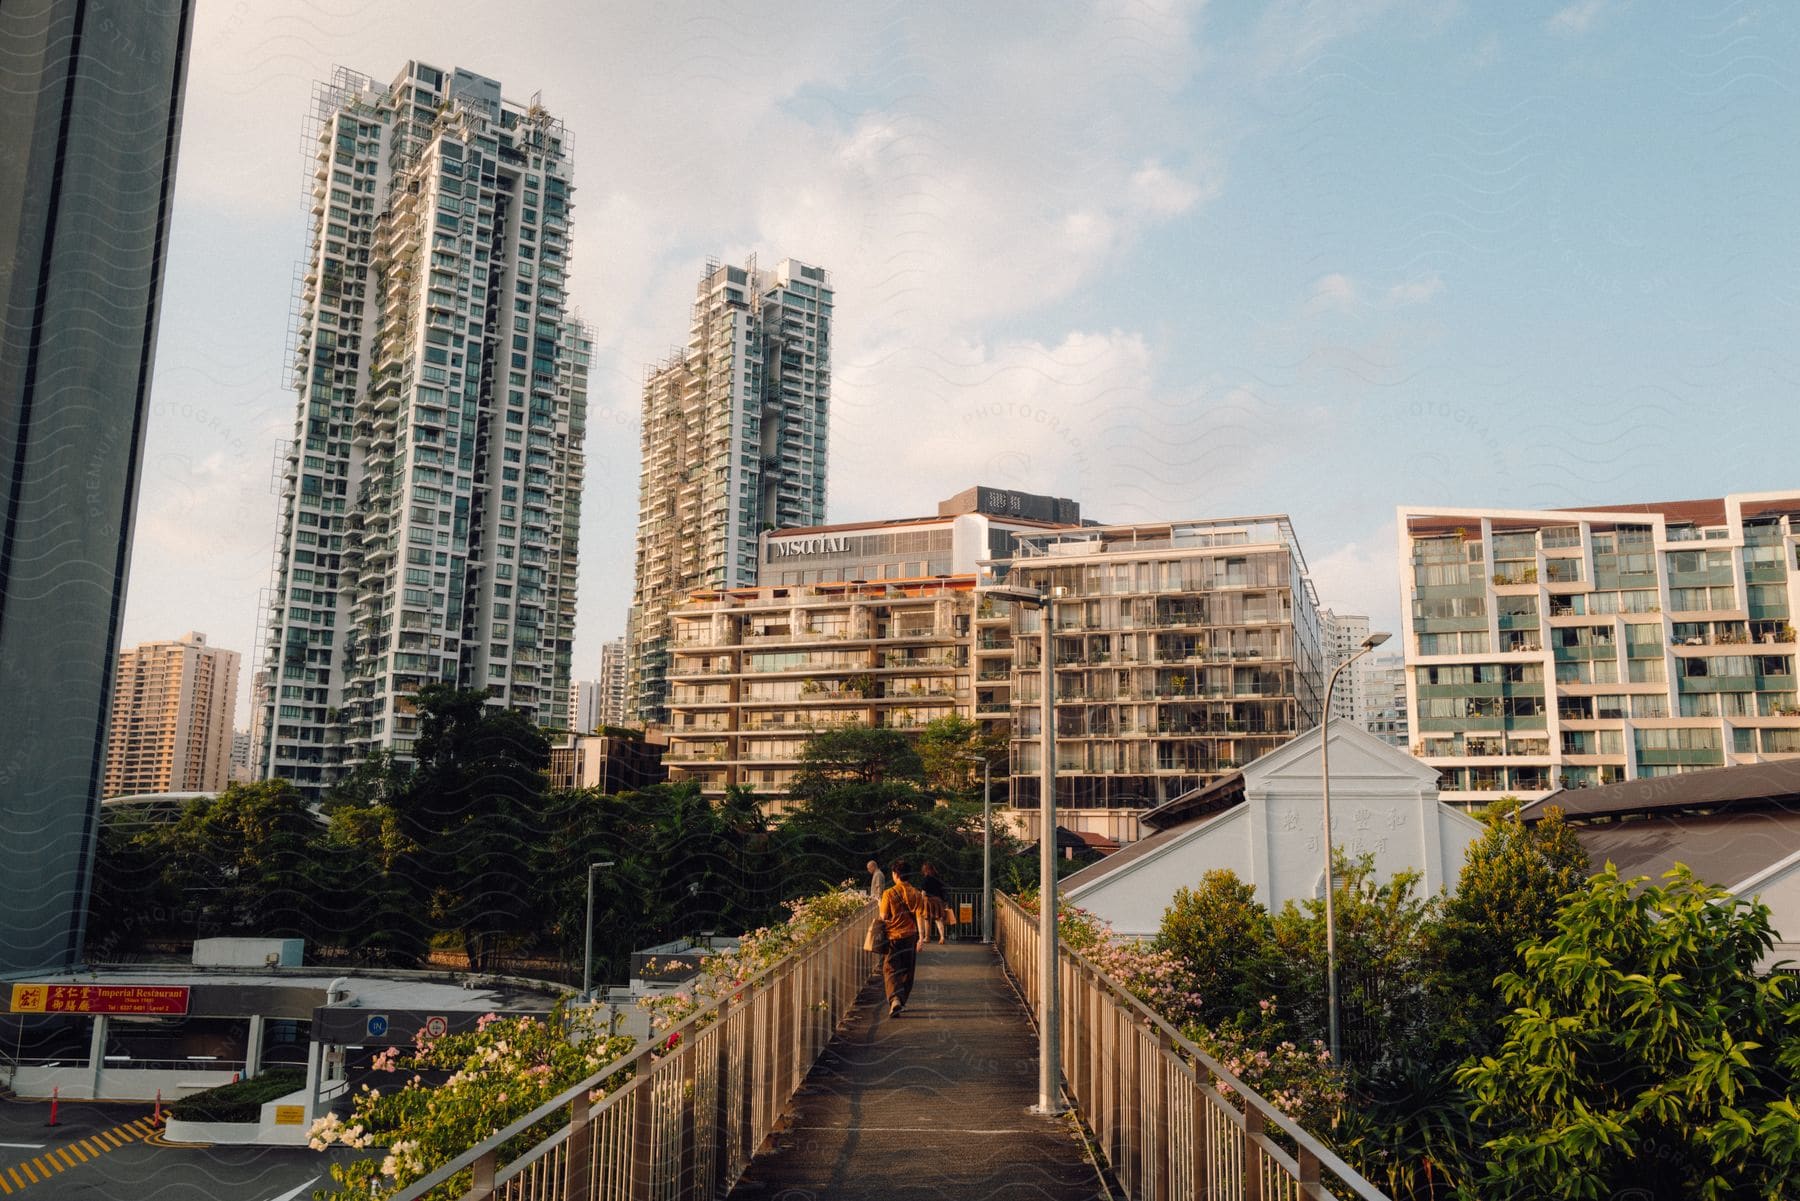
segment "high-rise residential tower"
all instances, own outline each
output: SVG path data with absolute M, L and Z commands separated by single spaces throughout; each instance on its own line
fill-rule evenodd
M 566 721 L 589 349 L 588 333 L 564 311 L 572 187 L 567 132 L 538 102 L 507 102 L 495 80 L 413 61 L 387 86 L 342 69 L 315 96 L 314 240 L 300 298 L 295 382 L 300 398 L 294 441 L 288 449 L 274 583 L 259 683 L 263 775 L 286 777 L 314 796 L 353 763 L 382 747 L 406 757 L 416 736 L 414 693 L 432 682 L 486 689 L 492 699 L 554 728 Z
M 189 0 L 39 0 L 0 6 L 5 78 L 0 87 L 0 480 L 0 710 L 0 882 L 0 976 L 71 965 L 81 956 L 112 680 L 119 640 L 147 420 L 193 11 Z
M 1365 615 L 1339 613 L 1329 608 L 1320 612 L 1323 660 L 1322 669 L 1327 676 L 1356 653 L 1370 633 L 1370 619 Z M 1374 704 L 1370 681 L 1370 659 L 1366 656 L 1353 662 L 1341 675 L 1332 696 L 1332 719 L 1350 721 L 1364 728 L 1369 728 Z
M 1554 790 L 1800 756 L 1800 705 L 1796 689 L 1796 613 L 1800 611 L 1800 492 L 1735 494 L 1707 500 L 1548 510 L 1400 508 L 1399 529 L 1405 663 L 1408 676 L 1408 724 L 1415 754 L 1441 771 L 1444 799 L 1474 806 L 1508 794 L 1534 800 Z
M 144 643 L 120 653 L 116 673 L 102 796 L 111 797 L 144 793 L 220 791 L 230 782 L 234 748 L 233 720 L 241 654 L 208 646 L 204 634 L 190 633 L 174 641 Z
M 600 724 L 619 727 L 625 726 L 631 718 L 627 700 L 627 674 L 625 641 L 621 638 L 606 642 L 602 647 L 599 681 Z
M 824 521 L 830 381 L 830 336 L 833 296 L 827 271 L 789 259 L 763 271 L 752 257 L 744 267 L 708 263 L 699 285 L 688 345 L 651 373 L 644 387 L 640 500 L 634 595 L 628 630 L 628 704 L 637 721 L 666 721 L 671 607 L 697 588 L 733 589 L 757 583 L 758 535 L 765 530 L 817 525 Z

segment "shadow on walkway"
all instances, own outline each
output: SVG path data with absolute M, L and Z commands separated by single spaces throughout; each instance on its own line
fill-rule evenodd
M 1037 1080 L 1037 1038 L 991 947 L 954 943 L 923 948 L 913 992 L 903 1016 L 887 1018 L 878 979 L 867 990 L 804 1084 L 767 1147 L 729 1196 L 734 1201 L 909 1201 L 944 1198 L 959 1201 L 1089 1201 L 1106 1196 L 1069 1120 L 1033 1115 Z

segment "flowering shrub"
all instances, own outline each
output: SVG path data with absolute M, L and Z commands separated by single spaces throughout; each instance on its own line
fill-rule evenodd
M 640 1007 L 650 1012 L 653 1030 L 669 1030 L 700 1009 L 738 989 L 770 967 L 821 938 L 868 904 L 867 891 L 847 882 L 832 891 L 783 903 L 790 913 L 785 921 L 744 934 L 736 948 L 705 957 L 699 974 L 690 986 L 676 992 L 639 999 Z M 678 1045 L 672 1036 L 665 1050 Z
M 1322 1131 L 1333 1125 L 1348 1093 L 1343 1068 L 1333 1063 L 1324 1042 L 1316 1040 L 1306 1047 L 1282 1037 L 1275 1001 L 1263 1000 L 1254 1023 L 1231 1022 L 1213 1030 L 1196 1021 L 1185 1026 L 1183 1034 L 1292 1121 L 1311 1131 Z M 1235 1090 L 1221 1080 L 1215 1087 L 1229 1100 Z
M 1084 956 L 1110 978 L 1171 1023 L 1178 1026 L 1197 1017 L 1201 1001 L 1193 971 L 1174 953 L 1115 935 L 1109 925 L 1085 909 L 1063 902 L 1058 905 L 1058 926 L 1060 942 Z M 1021 907 L 1034 916 L 1037 912 L 1037 896 L 1034 891 L 1020 898 Z
M 372 1066 L 378 1072 L 396 1074 L 395 1087 L 387 1089 L 365 1084 L 355 1096 L 349 1120 L 329 1114 L 313 1123 L 310 1145 L 316 1151 L 337 1144 L 358 1149 L 384 1144 L 388 1154 L 331 1166 L 339 1198 L 386 1198 L 632 1050 L 634 1039 L 613 1035 L 596 1021 L 597 1007 L 560 1007 L 550 1018 L 483 1016 L 476 1031 L 428 1038 L 421 1033 L 409 1053 L 396 1046 L 376 1056 Z M 554 1116 L 511 1141 L 502 1151 L 503 1159 L 547 1137 L 563 1119 Z M 460 1197 L 470 1186 L 469 1173 L 462 1173 L 431 1196 Z M 590 1095 L 596 1100 L 621 1082 L 614 1078 Z
M 1175 1027 L 1286 1116 L 1312 1131 L 1330 1128 L 1346 1097 L 1346 1077 L 1320 1041 L 1304 1048 L 1285 1037 L 1275 1002 L 1263 999 L 1253 1021 L 1233 1020 L 1212 1029 L 1198 1020 L 1203 1006 L 1194 969 L 1177 951 L 1117 936 L 1108 924 L 1082 908 L 1063 902 L 1058 905 L 1058 932 L 1064 945 L 1082 954 L 1103 973 Z M 1034 890 L 1019 897 L 1021 907 L 1036 917 L 1038 898 Z M 1219 1091 L 1229 1099 L 1233 1090 L 1221 1083 Z

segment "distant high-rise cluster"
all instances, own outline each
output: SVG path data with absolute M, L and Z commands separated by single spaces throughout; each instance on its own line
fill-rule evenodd
M 260 774 L 289 778 L 312 796 L 378 748 L 406 757 L 417 733 L 414 694 L 433 682 L 485 689 L 493 700 L 554 728 L 566 722 L 590 339 L 564 309 L 572 191 L 567 133 L 540 104 L 505 101 L 497 81 L 412 61 L 388 86 L 344 70 L 318 92 L 315 112 L 314 239 L 304 275 L 295 358 L 299 410 L 286 460 L 276 566 L 258 686 Z
M 687 347 L 652 372 L 644 387 L 641 476 L 635 585 L 628 632 L 628 704 L 637 721 L 666 722 L 670 649 L 669 609 L 696 588 L 733 588 L 757 583 L 758 535 L 765 530 L 821 524 L 825 515 L 832 291 L 827 271 L 789 259 L 766 271 L 751 259 L 744 267 L 709 264 L 699 284 Z
M 142 644 L 120 652 L 115 679 L 102 796 L 111 797 L 148 793 L 222 790 L 230 781 L 234 747 L 233 720 L 241 654 L 208 646 L 204 634 L 190 633 L 177 640 Z

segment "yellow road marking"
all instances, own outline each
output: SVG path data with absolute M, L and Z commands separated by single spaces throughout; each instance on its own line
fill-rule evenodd
M 145 1124 L 144 1119 L 140 1119 L 129 1124 L 127 1128 L 135 1132 L 141 1136 L 146 1135 L 150 1132 L 150 1128 Z
M 68 1149 L 64 1148 L 60 1148 L 54 1153 L 63 1160 L 66 1166 L 72 1168 L 77 1166 L 78 1161 L 70 1155 Z
M 32 1163 L 46 1179 L 53 1174 L 52 1168 L 46 1165 L 44 1161 L 44 1157 L 34 1157 Z M 59 1166 L 54 1170 L 58 1172 L 61 1170 Z
M 79 1143 L 71 1143 L 65 1151 L 71 1152 L 82 1162 L 87 1162 L 90 1157 L 84 1152 Z
M 26 1181 L 21 1178 L 17 1168 L 9 1169 L 10 1175 L 18 1188 L 23 1189 L 26 1185 Z
M 109 1149 L 115 1149 L 123 1144 L 123 1140 L 116 1137 L 114 1133 L 110 1131 L 102 1131 L 96 1137 L 97 1140 L 103 1140 L 105 1144 L 109 1144 Z
M 21 1163 L 18 1168 L 23 1171 L 26 1178 L 29 1182 L 34 1183 L 38 1182 L 39 1178 L 32 1170 L 29 1163 Z
M 95 1140 L 95 1139 L 83 1139 L 78 1145 L 87 1149 L 89 1153 L 95 1156 L 99 1156 L 105 1152 L 106 1148 Z
M 7 1181 L 4 1175 L 0 1173 L 0 1194 L 9 1195 L 13 1192 L 12 1186 Z

